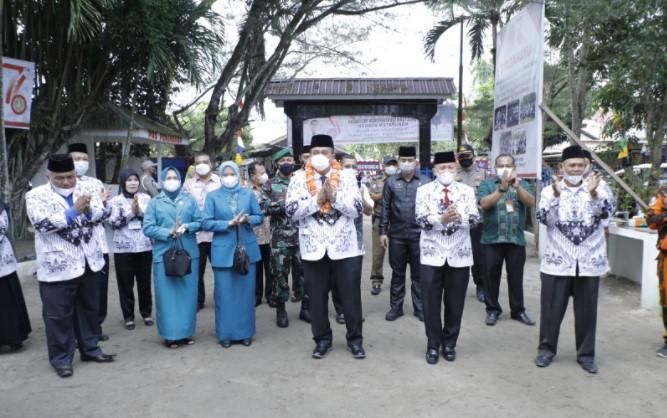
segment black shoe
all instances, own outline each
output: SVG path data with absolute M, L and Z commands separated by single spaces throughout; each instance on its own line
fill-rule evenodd
M 302 303 L 299 315 L 299 319 L 304 321 L 308 323 L 311 323 L 311 316 L 309 310 L 309 305 L 308 300 L 302 300 Z
M 483 288 L 481 286 L 477 286 L 476 291 L 476 297 L 479 302 L 484 303 L 485 303 L 485 296 Z
M 667 358 L 667 344 L 665 344 L 662 348 L 656 351 L 656 355 L 659 357 L 663 358 Z
M 360 344 L 354 344 L 352 345 L 348 345 L 348 349 L 352 354 L 352 356 L 356 359 L 364 359 L 366 356 L 365 351 L 362 345 Z
M 437 364 L 439 359 L 438 350 L 436 349 L 428 349 L 426 353 L 426 360 L 428 364 Z
M 442 353 L 444 359 L 451 362 L 455 360 L 456 356 L 455 349 L 452 347 L 443 346 Z
M 115 354 L 109 355 L 102 353 L 98 354 L 100 355 L 94 356 L 90 356 L 82 354 L 81 357 L 81 361 L 84 362 L 108 363 L 115 361 Z
M 551 363 L 553 358 L 542 355 L 538 355 L 535 359 L 535 363 L 537 367 L 543 368 L 548 367 Z
M 496 325 L 498 318 L 499 314 L 496 312 L 488 312 L 485 321 L 486 325 L 492 326 Z
M 340 312 L 339 314 L 338 312 L 335 319 L 338 324 L 345 324 L 346 321 L 345 320 L 344 313 Z
M 24 346 L 24 344 L 22 343 L 17 343 L 19 344 L 14 344 L 10 345 L 10 350 L 12 351 L 21 350 Z M 108 337 L 107 338 L 108 340 Z
M 98 341 L 107 341 L 109 340 L 109 336 L 105 334 L 100 334 L 98 338 Z
M 522 323 L 526 325 L 531 326 L 535 325 L 535 321 L 534 321 L 524 312 L 523 312 L 516 316 L 514 316 L 511 318 Z
M 56 368 L 56 372 L 59 377 L 64 378 L 71 377 L 73 374 L 73 368 L 70 366 L 64 366 L 66 367 Z
M 124 327 L 128 330 L 134 330 L 135 328 L 135 324 L 133 320 L 128 320 L 127 322 L 126 320 Z
M 143 319 L 145 326 L 153 326 L 154 324 L 154 319 L 153 321 L 152 317 L 145 317 Z
M 297 294 L 298 293 L 294 293 L 291 299 L 292 302 L 294 303 L 298 302 L 302 300 L 302 296 Z
M 313 349 L 312 357 L 318 359 L 322 359 L 326 357 L 327 355 L 332 349 L 331 343 L 326 342 L 322 342 L 317 344 L 314 350 Z
M 583 370 L 587 372 L 592 374 L 596 374 L 598 372 L 598 368 L 595 363 L 593 359 L 584 359 L 580 360 L 576 360 L 581 366 Z
M 242 340 L 242 345 L 246 347 L 247 347 L 251 346 L 252 342 L 252 340 L 251 338 L 247 338 Z
M 289 322 L 287 314 L 284 307 L 284 303 L 279 303 L 276 308 L 276 325 L 281 328 L 285 328 L 289 326 Z
M 387 313 L 385 317 L 387 321 L 394 321 L 400 317 L 404 315 L 403 310 L 398 308 L 391 308 L 389 312 Z
M 277 305 L 274 299 L 269 299 L 267 300 L 269 307 L 270 307 L 275 309 Z
M 203 309 L 205 308 L 205 306 L 204 302 L 198 302 L 197 308 L 197 312 L 198 312 Z
M 220 343 L 222 347 L 227 348 L 231 347 L 231 340 L 222 340 Z
M 372 284 L 371 293 L 373 295 L 377 295 L 381 293 L 381 284 Z
M 414 316 L 418 318 L 419 321 L 424 322 L 424 316 L 423 311 L 418 311 L 414 313 Z

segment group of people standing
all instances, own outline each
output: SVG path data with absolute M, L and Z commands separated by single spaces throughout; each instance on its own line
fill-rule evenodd
M 249 347 L 255 334 L 255 308 L 264 298 L 276 311 L 276 326 L 289 327 L 285 304 L 291 295 L 288 277 L 291 271 L 295 299 L 301 301 L 300 320 L 310 323 L 314 341 L 313 358 L 323 359 L 333 347 L 333 335 L 327 310 L 331 293 L 337 322 L 346 324 L 346 345 L 354 358 L 365 358 L 362 327 L 361 278 L 363 254 L 363 215 L 372 216 L 373 238 L 372 295 L 380 295 L 383 283 L 382 264 L 387 249 L 392 275 L 387 321 L 401 318 L 406 292 L 406 269 L 410 266 L 413 313 L 425 325 L 427 363 L 437 364 L 441 351 L 445 360 L 454 362 L 471 267 L 478 300 L 486 304 L 486 325 L 496 325 L 502 310 L 498 299 L 502 266 L 506 266 L 511 318 L 530 326 L 536 324 L 525 312 L 523 297 L 523 270 L 526 258 L 524 233 L 527 214 L 535 204 L 535 193 L 529 183 L 517 177 L 514 157 L 502 154 L 495 159 L 495 176 L 490 178 L 475 164 L 473 147 L 464 144 L 455 152 L 437 152 L 433 158 L 434 181 L 416 171 L 416 148 L 400 146 L 397 158 L 385 157 L 382 174 L 366 186 L 357 180 L 356 159 L 347 155 L 336 161 L 332 137 L 316 134 L 300 156 L 303 169 L 295 171 L 295 159 L 290 149 L 282 150 L 272 157 L 277 174 L 270 180 L 263 165 L 254 163 L 248 167 L 249 185 L 243 188 L 238 165 L 225 161 L 215 175 L 210 155 L 198 153 L 195 158 L 196 177 L 183 182 L 177 169 L 167 166 L 161 174 L 162 191 L 151 197 L 144 177 L 154 170 L 153 163 L 144 164 L 142 177 L 130 169 L 121 171 L 118 197 L 111 198 L 100 182 L 86 177 L 87 152 L 83 144 L 70 144 L 69 153 L 50 156 L 46 183 L 26 195 L 28 215 L 36 231 L 37 268 L 50 363 L 61 377 L 71 376 L 74 351 L 78 346 L 82 361 L 111 362 L 115 356 L 102 353 L 97 342 L 108 339 L 100 329 L 106 315 L 106 293 L 109 261 L 103 243 L 104 221 L 115 231 L 112 244 L 120 302 L 126 329 L 135 329 L 133 282 L 137 283 L 140 314 L 146 326 L 153 326 L 151 276 L 154 284 L 157 330 L 168 348 L 194 344 L 197 311 L 205 307 L 204 273 L 207 259 L 213 268 L 216 336 L 225 349 L 236 342 Z M 591 154 L 574 145 L 562 151 L 563 179 L 543 190 L 536 218 L 547 227 L 547 245 L 541 267 L 541 315 L 537 367 L 547 367 L 556 355 L 559 331 L 570 295 L 574 298 L 577 360 L 585 371 L 595 374 L 595 334 L 599 277 L 608 270 L 604 231 L 615 208 L 615 198 L 599 175 L 591 174 Z M 182 277 L 167 276 L 163 256 L 176 245 L 190 254 L 191 272 Z M 23 300 L 14 289 L 17 312 L 24 312 L 12 335 L 0 335 L 0 342 L 18 349 L 30 330 Z M 247 275 L 241 275 L 233 267 L 234 249 L 241 242 L 251 262 Z M 6 212 L 0 206 L 0 256 L 11 261 L 5 248 Z M 0 270 L 0 286 L 17 286 L 16 273 L 7 268 Z M 653 224 L 662 226 L 662 212 L 655 211 Z

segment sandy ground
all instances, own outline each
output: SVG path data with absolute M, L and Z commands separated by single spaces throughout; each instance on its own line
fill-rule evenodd
M 324 361 L 310 358 L 313 347 L 309 325 L 297 319 L 299 304 L 288 303 L 289 329 L 275 327 L 275 311 L 263 304 L 257 308 L 257 333 L 252 347 L 233 346 L 224 350 L 215 339 L 212 291 L 212 273 L 208 273 L 207 307 L 199 313 L 195 345 L 168 351 L 154 328 L 138 323 L 134 332 L 123 329 L 114 274 L 110 277 L 109 312 L 104 328 L 112 339 L 101 344 L 105 352 L 118 354 L 115 364 L 81 363 L 76 354 L 73 378 L 59 379 L 48 363 L 37 281 L 31 278 L 22 280 L 34 330 L 21 352 L 0 351 L 0 417 L 75 417 L 249 416 L 378 416 L 593 417 L 664 417 L 666 408 L 667 360 L 654 356 L 661 343 L 662 328 L 658 313 L 639 309 L 639 287 L 625 280 L 605 277 L 601 283 L 597 337 L 597 361 L 600 371 L 596 376 L 585 373 L 576 362 L 572 311 L 570 307 L 562 326 L 559 355 L 549 368 L 539 369 L 533 364 L 538 340 L 538 326 L 526 327 L 503 314 L 495 328 L 484 325 L 485 309 L 474 297 L 474 286 L 469 286 L 456 361 L 428 365 L 424 359 L 426 341 L 423 326 L 412 314 L 412 306 L 405 306 L 406 315 L 393 323 L 384 319 L 388 304 L 390 270 L 385 262 L 385 284 L 379 297 L 369 293 L 370 250 L 364 261 L 362 288 L 366 360 L 354 360 L 345 348 L 345 326 L 335 324 L 330 306 L 335 348 Z M 525 267 L 525 295 L 527 312 L 539 322 L 539 259 L 530 256 Z M 501 303 L 509 311 L 506 290 L 502 288 Z M 370 249 L 370 222 L 366 222 L 366 246 Z

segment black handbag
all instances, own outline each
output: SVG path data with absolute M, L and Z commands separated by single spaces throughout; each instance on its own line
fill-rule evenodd
M 240 238 L 241 234 L 239 225 L 237 225 L 236 230 L 236 234 L 237 242 L 234 253 L 233 260 L 233 268 L 236 272 L 242 276 L 247 276 L 249 269 L 249 257 L 247 253 L 245 248 L 241 242 Z
M 192 259 L 189 253 L 183 247 L 180 236 L 174 239 L 174 244 L 172 249 L 168 251 L 163 255 L 163 259 L 165 268 L 165 273 L 167 276 L 182 277 L 192 273 L 191 261 Z

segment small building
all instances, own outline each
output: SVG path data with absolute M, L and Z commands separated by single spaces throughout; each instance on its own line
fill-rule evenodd
M 438 106 L 455 94 L 456 90 L 452 78 L 369 78 L 329 79 L 320 78 L 316 79 L 274 79 L 268 84 L 265 94 L 279 107 L 283 107 L 288 119 L 287 143 L 299 154 L 303 145 L 309 145 L 312 135 L 323 133 L 332 136 L 336 144 L 403 142 L 419 142 L 419 161 L 423 168 L 430 166 L 432 119 L 438 112 Z

